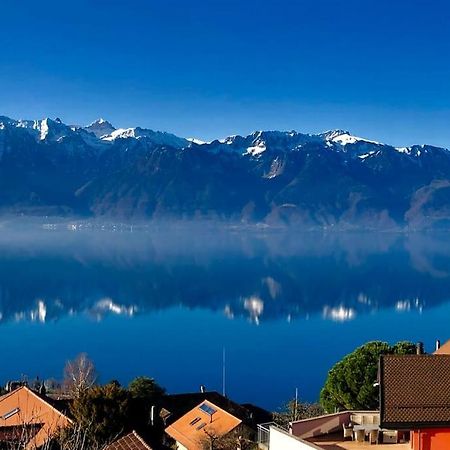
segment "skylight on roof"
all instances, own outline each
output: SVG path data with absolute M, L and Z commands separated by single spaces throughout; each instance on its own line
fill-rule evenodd
M 199 422 L 202 419 L 199 417 L 197 417 L 191 421 L 190 424 L 192 426 Z
M 211 416 L 217 412 L 217 410 L 205 403 L 201 404 L 203 405 L 200 405 L 199 409 L 207 414 Z
M 200 430 L 206 426 L 206 424 L 207 423 L 203 422 L 195 429 Z
M 4 420 L 6 420 L 18 413 L 20 410 L 20 408 L 16 408 L 12 410 L 5 414 L 1 417 Z

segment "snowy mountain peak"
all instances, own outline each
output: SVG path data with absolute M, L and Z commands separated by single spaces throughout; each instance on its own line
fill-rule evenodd
M 329 130 L 318 135 L 326 140 L 333 140 L 340 137 L 345 135 L 349 135 L 350 137 L 351 133 L 349 131 L 340 129 L 335 129 L 337 130 Z
M 116 129 L 110 122 L 102 118 L 100 118 L 93 122 L 84 129 L 94 134 L 97 138 L 101 138 L 104 136 L 109 135 L 115 131 Z
M 135 127 L 137 128 L 117 129 L 107 135 L 102 136 L 101 140 L 113 142 L 117 139 L 124 139 L 133 138 L 139 140 L 144 139 L 148 140 L 157 145 L 165 145 L 177 148 L 183 148 L 188 146 L 189 142 L 188 140 L 166 132 L 155 131 L 148 129 L 144 129 L 140 127 Z
M 49 139 L 56 140 L 66 135 L 71 131 L 69 127 L 63 123 L 59 118 L 53 120 L 49 118 L 45 118 L 41 120 L 36 120 L 33 122 L 32 129 L 38 131 L 39 137 L 40 141 Z M 25 128 L 30 128 L 30 121 L 21 121 L 16 124 L 16 126 L 21 126 Z
M 192 148 L 198 145 L 202 145 L 202 150 L 212 153 L 232 153 L 258 159 L 269 160 L 285 153 L 294 152 L 313 152 L 321 148 L 330 151 L 340 153 L 347 157 L 364 160 L 371 156 L 376 157 L 383 149 L 400 153 L 407 157 L 420 157 L 431 154 L 436 154 L 445 150 L 436 147 L 415 145 L 408 147 L 395 147 L 353 135 L 347 130 L 337 129 L 315 134 L 307 134 L 296 131 L 260 130 L 247 135 L 232 135 L 220 140 L 205 142 L 195 138 L 184 139 L 173 134 L 139 127 L 117 129 L 108 121 L 103 118 L 99 118 L 86 127 L 67 125 L 58 118 L 53 119 L 47 118 L 39 120 L 17 120 L 4 116 L 0 116 L 0 128 L 2 139 L 7 135 L 16 133 L 21 136 L 30 136 L 38 143 L 55 143 L 67 145 L 72 145 L 74 149 L 84 145 L 96 150 L 104 150 L 114 144 L 126 147 L 134 141 L 139 142 L 141 147 L 150 148 L 158 146 L 180 149 Z
M 328 131 L 320 135 L 327 141 L 339 144 L 343 146 L 350 144 L 354 144 L 360 142 L 369 144 L 380 145 L 384 145 L 379 142 L 355 136 L 350 133 L 350 132 L 342 130 L 334 130 L 332 131 Z

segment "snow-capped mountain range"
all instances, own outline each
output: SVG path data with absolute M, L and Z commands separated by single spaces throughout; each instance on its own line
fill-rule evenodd
M 399 148 L 355 136 L 344 130 L 333 130 L 318 134 L 307 134 L 294 131 L 258 131 L 246 136 L 237 135 L 207 142 L 143 128 L 116 128 L 106 120 L 100 119 L 85 127 L 65 124 L 60 119 L 16 120 L 0 116 L 0 207 L 2 213 L 51 215 L 102 216 L 124 219 L 219 219 L 250 223 L 291 224 L 306 227 L 425 228 L 450 226 L 450 153 L 447 149 L 424 145 Z

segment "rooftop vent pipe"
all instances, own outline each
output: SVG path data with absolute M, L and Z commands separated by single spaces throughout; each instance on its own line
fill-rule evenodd
M 422 342 L 418 342 L 416 345 L 416 351 L 417 355 L 420 355 L 424 353 L 424 349 L 423 344 Z

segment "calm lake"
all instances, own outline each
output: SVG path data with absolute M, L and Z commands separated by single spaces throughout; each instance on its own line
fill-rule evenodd
M 233 399 L 275 409 L 294 396 L 297 387 L 302 400 L 316 400 L 330 367 L 344 355 L 369 340 L 379 339 L 391 342 L 401 340 L 424 341 L 426 350 L 432 351 L 436 337 L 444 341 L 450 337 L 450 236 L 425 234 L 331 234 L 250 230 L 242 231 L 191 228 L 165 229 L 161 228 L 129 231 L 97 230 L 66 231 L 62 229 L 33 231 L 26 230 L 0 231 L 0 335 L 2 342 L 1 382 L 22 377 L 61 378 L 65 361 L 85 351 L 95 363 L 102 382 L 117 379 L 124 384 L 139 374 L 154 377 L 171 392 L 197 391 L 202 384 L 211 389 L 222 391 L 222 358 L 226 348 L 226 392 Z

